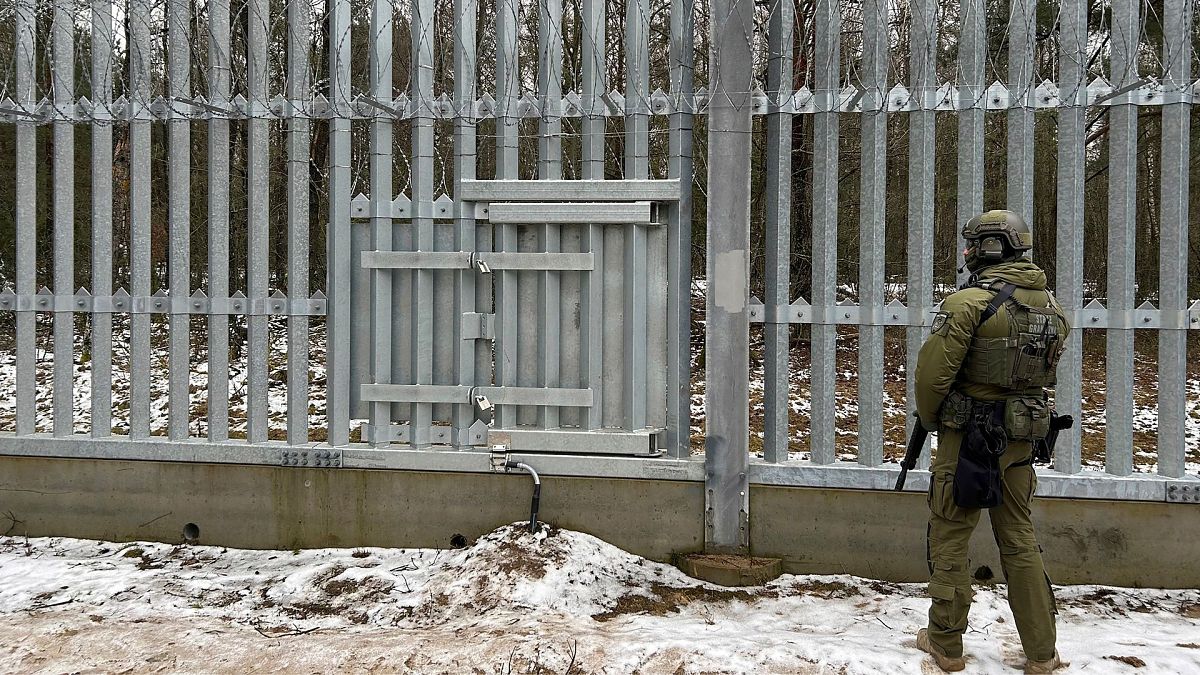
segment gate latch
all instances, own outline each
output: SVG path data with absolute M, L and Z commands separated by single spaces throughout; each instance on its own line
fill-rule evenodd
M 503 473 L 507 472 L 507 464 L 509 457 L 507 446 L 501 445 L 491 446 L 490 457 L 490 465 L 493 472 Z

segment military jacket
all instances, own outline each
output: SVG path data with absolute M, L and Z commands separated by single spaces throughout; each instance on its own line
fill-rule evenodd
M 958 291 L 946 298 L 934 321 L 931 334 L 920 350 L 915 376 L 916 404 L 921 423 L 928 430 L 937 430 L 939 410 L 946 396 L 954 389 L 975 399 L 989 401 L 1003 400 L 1016 395 L 1032 395 L 1040 397 L 1044 391 L 1041 386 L 1019 389 L 974 381 L 965 376 L 964 363 L 978 338 L 985 339 L 1005 338 L 1012 334 L 1013 322 L 1011 303 L 1007 303 L 993 316 L 980 326 L 980 319 L 996 293 L 987 288 L 971 286 Z M 1050 308 L 1057 316 L 1058 345 L 1064 345 L 1070 327 L 1067 318 L 1047 290 L 1046 274 L 1038 267 L 1026 259 L 987 267 L 979 272 L 979 278 L 987 280 L 999 280 L 1013 284 L 1017 288 L 1012 296 L 1015 301 L 1034 308 Z

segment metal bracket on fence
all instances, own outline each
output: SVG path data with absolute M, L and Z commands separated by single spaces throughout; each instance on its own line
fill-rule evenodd
M 490 340 L 495 338 L 495 329 L 494 327 L 495 315 L 491 314 L 469 312 L 462 315 L 461 330 L 461 335 L 463 340 L 477 340 L 479 339 Z
M 409 220 L 416 217 L 447 221 L 455 219 L 455 201 L 449 196 L 444 194 L 431 201 L 419 201 L 415 209 L 411 200 L 408 196 L 401 194 L 393 198 L 389 209 L 385 206 L 386 212 L 381 216 L 399 220 Z M 360 193 L 351 200 L 351 220 L 364 220 L 376 217 L 373 211 L 374 202 L 370 196 Z
M 1055 83 L 1048 81 L 1044 81 L 1037 86 L 1034 92 L 1034 108 L 1056 108 L 1060 106 L 1059 89 Z
M 1145 302 L 1134 311 L 1134 318 L 1133 327 L 1140 328 L 1162 328 L 1162 319 L 1161 312 L 1148 302 Z
M 1160 96 L 1162 105 L 1186 104 L 1190 104 L 1194 103 L 1196 97 L 1193 93 L 1193 86 L 1189 84 L 1175 84 L 1167 83 L 1170 88 L 1164 87 Z
M 1166 499 L 1167 503 L 1187 503 L 1200 504 L 1200 487 L 1196 487 L 1189 485 L 1180 485 L 1170 484 L 1167 486 Z
M 826 323 L 837 324 L 844 324 L 857 325 L 861 323 L 861 308 L 857 305 L 848 303 L 844 304 L 840 303 L 832 307 L 824 308 L 826 313 Z
M 0 116 L 4 116 L 16 118 L 25 118 L 40 123 L 47 121 L 51 118 L 43 108 L 44 104 L 33 104 L 34 112 L 29 111 L 26 105 L 16 103 L 9 99 L 4 99 L 0 104 Z
M 491 448 L 490 455 L 490 467 L 493 472 L 502 473 L 506 472 L 506 465 L 509 459 L 509 455 L 507 447 L 503 445 L 496 445 Z
M 650 108 L 653 113 L 659 115 L 666 115 L 678 112 L 677 108 L 672 97 L 660 88 L 658 88 L 650 95 Z
M 330 448 L 296 448 L 280 450 L 279 466 L 301 467 L 342 468 L 342 449 L 335 447 Z
M 488 423 L 482 420 L 476 420 L 470 427 L 462 432 L 463 436 L 460 440 L 460 445 L 465 446 L 477 447 L 487 445 L 489 437 L 489 428 Z
M 799 323 L 812 323 L 812 318 L 811 308 L 803 299 L 799 299 L 794 303 L 786 305 L 766 305 L 756 297 L 752 296 L 746 309 L 750 323 L 784 324 Z
M 1073 325 L 1077 328 L 1106 328 L 1108 325 L 1108 317 L 1106 308 L 1095 299 L 1082 308 L 1074 312 L 1074 320 Z

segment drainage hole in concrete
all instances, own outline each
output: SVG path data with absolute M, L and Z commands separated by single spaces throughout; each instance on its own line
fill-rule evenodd
M 198 540 L 200 536 L 200 528 L 194 523 L 186 523 L 183 529 L 183 537 L 186 542 L 192 543 Z
M 975 580 L 981 582 L 986 582 L 991 581 L 996 577 L 990 567 L 986 565 L 982 565 L 975 570 L 974 575 Z
M 453 549 L 458 549 L 465 548 L 468 543 L 464 535 L 457 533 L 450 538 L 450 547 Z

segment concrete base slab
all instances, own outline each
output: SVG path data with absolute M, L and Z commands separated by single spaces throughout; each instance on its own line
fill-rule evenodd
M 278 549 L 322 547 L 444 547 L 472 539 L 499 526 L 529 519 L 530 484 L 527 475 L 388 470 L 322 469 L 158 461 L 93 460 L 0 456 L 0 534 L 182 542 L 185 528 L 199 544 Z M 752 485 L 750 495 L 750 542 L 755 556 L 781 559 L 784 573 L 845 574 L 904 582 L 928 581 L 925 540 L 929 511 L 924 494 Z M 1200 539 L 1186 534 L 1200 531 L 1200 506 L 1193 504 L 1045 498 L 1033 501 L 1033 516 L 1049 574 L 1055 583 L 1176 588 L 1200 588 Z M 540 519 L 564 528 L 589 533 L 637 555 L 663 562 L 703 549 L 704 485 L 702 481 L 544 477 Z M 982 518 L 969 551 L 972 573 L 982 566 L 1001 571 L 987 517 Z
M 778 558 L 763 558 L 747 556 L 716 554 L 687 554 L 676 557 L 676 565 L 688 576 L 719 585 L 731 587 L 761 585 L 778 577 L 783 573 L 782 560 Z

